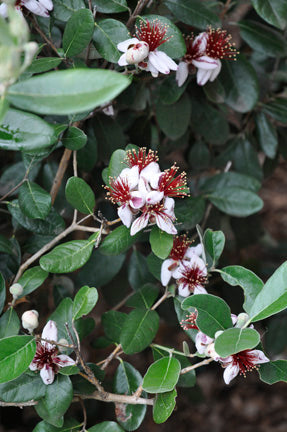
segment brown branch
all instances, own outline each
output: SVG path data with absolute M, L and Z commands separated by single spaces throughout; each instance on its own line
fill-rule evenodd
M 206 359 L 196 364 L 185 368 L 181 370 L 180 374 L 184 374 L 190 372 L 190 371 L 200 367 L 208 364 L 212 362 L 213 360 L 213 358 L 208 358 L 210 359 Z
M 36 19 L 32 16 L 31 17 L 31 21 L 32 21 L 34 26 L 36 30 L 39 34 L 46 42 L 55 53 L 58 57 L 62 58 L 60 54 L 59 54 L 57 49 L 53 43 L 45 34 L 40 28 L 37 23 Z
M 119 352 L 122 348 L 121 344 L 119 344 L 114 350 L 105 360 L 101 368 L 103 371 L 113 359 Z
M 15 186 L 3 196 L 0 198 L 0 202 L 5 200 L 6 198 L 12 194 L 28 180 L 29 173 L 34 161 L 34 158 L 33 158 L 30 163 L 28 167 L 22 180 Z
M 133 12 L 129 18 L 126 24 L 127 29 L 128 28 L 131 28 L 138 15 L 139 15 L 144 7 L 145 7 L 149 0 L 139 0 L 136 7 L 135 8 Z
M 65 173 L 68 166 L 69 161 L 72 154 L 72 150 L 65 148 L 64 152 L 61 159 L 52 187 L 50 193 L 52 202 L 52 206 L 54 203 L 56 198 L 63 179 Z

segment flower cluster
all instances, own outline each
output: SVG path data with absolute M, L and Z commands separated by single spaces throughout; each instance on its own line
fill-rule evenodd
M 106 186 L 107 191 L 107 198 L 113 203 L 118 205 L 118 214 L 121 220 L 126 227 L 131 228 L 130 233 L 133 236 L 149 224 L 157 224 L 160 229 L 170 234 L 178 234 L 173 222 L 175 221 L 174 207 L 175 203 L 173 198 L 187 196 L 186 173 L 177 174 L 178 167 L 174 165 L 171 168 L 161 172 L 157 162 L 158 160 L 156 153 L 151 150 L 147 152 L 146 148 L 140 148 L 138 152 L 134 149 L 127 152 L 126 162 L 129 168 L 124 168 L 118 177 L 109 179 L 109 186 Z
M 21 14 L 22 8 L 25 8 L 35 14 L 41 16 L 45 17 L 49 17 L 49 12 L 53 10 L 53 4 L 52 0 L 16 0 L 15 5 L 16 10 L 18 10 Z M 4 17 L 5 19 L 7 16 L 7 4 L 3 2 L 0 6 L 0 16 Z
M 43 330 L 41 337 L 41 341 L 37 343 L 36 353 L 29 367 L 33 371 L 40 370 L 40 375 L 43 381 L 46 385 L 53 383 L 55 375 L 61 367 L 76 365 L 75 361 L 68 356 L 63 354 L 58 355 L 58 351 L 57 346 L 44 340 L 47 340 L 57 342 L 57 326 L 53 320 L 48 321 Z
M 202 294 L 207 293 L 204 287 L 207 282 L 207 271 L 206 264 L 200 256 L 202 255 L 202 245 L 200 244 L 195 247 L 190 247 L 191 241 L 187 239 L 185 235 L 183 235 L 174 237 L 173 247 L 168 258 L 162 263 L 161 272 L 161 281 L 163 286 L 167 286 L 172 276 L 177 282 L 179 295 L 186 297 L 193 293 L 196 294 Z
M 261 350 L 253 350 L 247 349 L 224 358 L 219 356 L 216 352 L 214 346 L 215 339 L 212 338 L 200 331 L 196 324 L 197 313 L 194 312 L 189 315 L 180 323 L 184 330 L 194 329 L 198 330 L 195 341 L 196 348 L 199 354 L 207 356 L 220 363 L 224 369 L 223 379 L 227 385 L 239 374 L 245 377 L 247 372 L 257 369 L 257 365 L 260 364 L 269 362 L 269 360 Z M 232 313 L 231 317 L 234 326 L 240 326 L 241 316 L 247 314 L 240 314 L 238 317 Z M 214 338 L 218 337 L 221 332 L 217 332 Z
M 190 71 L 194 71 L 197 67 L 197 84 L 203 86 L 209 81 L 214 81 L 220 72 L 221 68 L 221 59 L 235 59 L 237 52 L 230 40 L 231 40 L 231 35 L 227 35 L 227 31 L 220 29 L 216 29 L 209 28 L 207 32 L 203 32 L 195 37 L 192 35 L 186 38 L 186 43 L 187 51 L 179 65 L 176 75 L 178 86 L 182 86 L 186 80 Z
M 169 74 L 171 69 L 177 71 L 178 65 L 166 54 L 156 48 L 163 44 L 170 38 L 166 38 L 167 26 L 163 25 L 157 20 L 151 22 L 147 20 L 146 21 L 142 21 L 136 31 L 135 37 L 131 38 L 119 43 L 117 47 L 119 51 L 123 52 L 118 62 L 119 66 L 126 66 L 132 64 L 137 65 L 140 69 L 151 72 L 153 77 L 157 77 L 159 73 Z

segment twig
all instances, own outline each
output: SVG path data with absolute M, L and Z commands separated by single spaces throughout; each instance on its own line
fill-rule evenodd
M 81 397 L 79 395 L 79 401 L 81 405 L 83 413 L 83 422 L 81 432 L 85 432 L 86 431 L 87 419 L 87 414 L 85 406 L 83 401 Z
M 209 358 L 209 359 L 204 360 L 191 366 L 185 368 L 181 370 L 180 374 L 184 374 L 189 372 L 190 371 L 200 367 L 208 364 L 212 362 L 213 360 L 213 358 Z
M 25 402 L 17 402 L 19 403 L 13 402 L 4 402 L 0 400 L 0 406 L 3 407 L 16 407 L 23 408 L 25 406 L 33 406 L 37 404 L 37 401 L 32 400 Z
M 230 6 L 231 0 L 227 0 L 222 11 L 223 12 L 221 12 L 219 17 L 222 22 L 224 18 L 226 13 L 228 10 Z
M 132 292 L 130 293 L 121 300 L 118 304 L 114 306 L 111 310 L 117 311 L 117 310 L 121 309 L 121 307 L 125 305 L 126 301 L 136 292 Z
M 54 180 L 50 193 L 52 202 L 52 206 L 54 203 L 56 198 L 62 181 L 65 173 L 68 166 L 69 161 L 72 154 L 72 150 L 65 148 L 64 152 L 59 165 L 58 170 L 54 179 Z
M 141 12 L 142 10 L 148 2 L 150 0 L 139 0 L 136 7 L 135 8 L 133 12 L 129 18 L 126 24 L 126 27 L 129 28 L 132 26 L 137 17 Z
M 171 296 L 171 293 L 167 291 L 166 291 L 162 297 L 151 307 L 151 310 L 155 310 L 162 302 Z
M 172 348 L 165 347 L 161 345 L 155 344 L 150 344 L 151 348 L 156 347 L 154 348 L 158 348 L 164 351 L 166 351 L 170 353 L 182 356 L 189 358 L 197 357 L 196 356 L 196 354 L 189 354 L 187 355 L 183 352 L 176 350 Z
M 3 196 L 0 198 L 0 202 L 5 200 L 6 198 L 12 194 L 28 180 L 29 173 L 31 168 L 34 161 L 34 158 L 33 158 L 30 163 L 28 167 L 22 180 L 15 186 Z
M 36 30 L 40 35 L 47 43 L 56 54 L 58 57 L 62 58 L 57 49 L 53 43 L 43 32 L 39 27 L 34 17 L 32 16 L 31 15 L 31 19 L 33 22 L 34 27 Z
M 75 345 L 71 344 L 63 344 L 56 341 L 51 340 L 43 338 L 39 336 L 36 336 L 36 340 L 39 340 L 50 343 L 51 344 L 57 346 L 59 346 L 67 348 L 75 349 L 76 347 Z
M 114 350 L 105 360 L 101 368 L 103 371 L 113 359 L 118 353 L 122 348 L 121 344 L 119 344 Z

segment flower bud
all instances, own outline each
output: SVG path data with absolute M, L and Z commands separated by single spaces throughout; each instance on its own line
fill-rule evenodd
M 205 351 L 205 354 L 210 357 L 214 359 L 215 361 L 219 361 L 218 360 L 220 357 L 217 352 L 216 352 L 214 347 L 214 343 L 212 343 L 208 345 Z
M 36 310 L 31 310 L 24 312 L 22 316 L 22 327 L 29 331 L 29 333 L 32 333 L 34 329 L 38 327 L 39 324 L 38 319 L 39 314 L 38 313 Z
M 248 314 L 246 313 L 240 313 L 238 316 L 237 321 L 235 327 L 240 328 L 244 327 L 247 322 L 248 322 L 250 318 Z
M 149 47 L 147 43 L 145 42 L 139 42 L 129 48 L 126 52 L 126 60 L 128 64 L 137 64 L 141 62 L 148 56 L 149 52 Z
M 69 343 L 65 338 L 61 338 L 58 342 L 60 345 L 58 345 L 59 352 L 66 352 L 68 348 L 63 346 L 62 347 L 61 344 L 64 345 L 69 345 Z
M 11 285 L 9 289 L 9 290 L 12 295 L 14 299 L 16 299 L 23 294 L 23 288 L 21 284 L 17 283 L 14 283 L 16 284 Z

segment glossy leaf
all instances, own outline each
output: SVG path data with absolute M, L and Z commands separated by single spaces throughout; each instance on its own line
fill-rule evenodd
M 176 203 L 175 209 L 175 213 L 177 221 L 180 225 L 181 229 L 189 230 L 194 229 L 196 225 L 200 223 L 204 216 L 205 208 L 206 204 L 205 200 L 201 197 L 190 197 Z
M 156 106 L 156 116 L 159 126 L 164 133 L 170 138 L 174 140 L 180 137 L 184 134 L 187 129 L 190 122 L 191 114 L 191 106 L 189 97 L 187 95 L 183 95 L 176 103 L 167 105 L 159 102 Z
M 220 356 L 224 358 L 237 353 L 244 350 L 251 349 L 257 346 L 260 341 L 260 335 L 256 330 L 249 328 L 241 329 L 243 328 L 232 328 L 225 331 L 215 339 L 215 350 Z
M 88 429 L 88 432 L 124 432 L 124 428 L 123 430 L 117 423 L 110 421 L 106 421 L 101 423 L 100 423 Z
M 126 0 L 94 0 L 94 2 L 96 6 L 98 11 L 102 13 L 116 13 L 123 12 L 128 10 L 128 8 Z
M 94 20 L 92 12 L 88 9 L 79 9 L 70 17 L 65 27 L 63 38 L 63 47 L 66 57 L 72 57 L 82 52 L 89 43 L 92 37 L 94 29 Z
M 53 127 L 36 115 L 13 109 L 9 109 L 0 125 L 0 149 L 7 150 L 16 150 L 27 151 L 44 149 L 54 144 L 57 139 L 57 135 Z
M 2 235 L 0 235 L 0 253 L 5 253 L 11 255 L 13 255 L 14 254 L 12 245 L 9 239 L 8 239 Z
M 67 131 L 62 139 L 62 142 L 65 147 L 71 150 L 79 150 L 85 146 L 87 142 L 87 136 L 81 129 L 72 126 Z
M 176 404 L 175 400 L 177 396 L 177 392 L 174 388 L 172 391 L 165 393 L 160 393 L 156 395 L 155 402 L 153 408 L 153 419 L 155 423 L 160 424 L 165 422 L 172 413 L 174 409 Z
M 248 139 L 239 137 L 232 141 L 234 147 L 234 151 L 232 160 L 235 169 L 240 172 L 250 176 L 255 177 L 259 180 L 262 180 L 262 169 L 259 163 L 258 156 L 257 152 L 252 144 Z M 247 188 L 243 187 L 245 189 Z
M 221 190 L 217 190 L 207 195 L 208 199 L 221 211 L 232 216 L 245 217 L 255 213 L 261 210 L 263 206 L 263 201 L 259 196 L 248 190 L 243 189 L 238 187 L 227 187 Z
M 154 278 L 150 273 L 148 269 L 147 260 L 145 256 L 138 251 L 134 250 L 130 258 L 128 269 L 128 280 L 133 289 L 137 290 L 141 288 L 145 284 L 149 282 L 154 282 Z
M 200 183 L 200 188 L 203 192 L 207 192 L 212 191 L 219 189 L 223 189 L 227 187 L 238 187 L 249 190 L 253 192 L 258 192 L 262 184 L 256 178 L 249 175 L 239 173 L 235 172 L 225 172 L 227 173 L 222 173 L 214 175 L 214 176 L 203 179 Z
M 90 186 L 81 178 L 77 177 L 70 177 L 66 185 L 65 193 L 67 201 L 76 209 L 81 212 L 85 214 L 92 214 L 94 208 L 96 204 L 95 197 L 94 193 Z
M 168 7 L 178 20 L 188 25 L 201 29 L 205 30 L 209 26 L 216 27 L 220 27 L 221 24 L 219 19 L 216 14 L 209 9 L 205 4 L 198 0 L 164 0 L 164 4 Z
M 271 361 L 267 363 L 260 365 L 259 370 L 260 379 L 264 382 L 268 384 L 273 384 L 281 381 L 286 382 L 287 382 L 287 360 L 274 360 L 276 361 Z
M 104 19 L 100 21 L 95 23 L 95 30 L 93 35 L 93 39 L 95 46 L 97 50 L 104 59 L 110 62 L 117 63 L 120 57 L 120 53 L 117 48 L 118 43 L 131 38 L 125 25 L 119 21 L 110 18 L 108 19 Z
M 109 310 L 111 311 L 105 312 L 102 316 L 102 323 L 104 331 L 107 337 L 112 341 L 118 343 L 120 343 L 120 338 L 123 327 L 128 315 L 124 313 L 117 311 Z
M 159 324 L 159 318 L 158 314 L 154 311 L 141 309 L 134 309 L 128 316 L 123 326 L 120 338 L 120 342 L 122 346 L 123 350 L 126 354 L 132 354 L 143 350 L 151 343 L 157 332 Z
M 230 285 L 235 286 L 239 285 L 244 291 L 245 300 L 243 307 L 245 311 L 249 314 L 254 302 L 256 297 L 262 289 L 263 285 L 264 285 L 262 281 L 256 274 L 249 270 L 241 266 L 234 265 L 234 266 L 225 267 L 219 270 L 222 279 Z
M 5 402 L 9 402 L 13 401 L 15 403 L 24 402 L 34 400 L 38 400 L 44 396 L 46 391 L 46 387 L 43 382 L 39 374 L 35 374 L 34 376 L 28 376 L 24 374 L 13 380 L 6 383 L 0 384 L 0 388 L 1 400 Z
M 130 236 L 130 230 L 123 225 L 121 225 L 111 232 L 103 241 L 100 247 L 100 251 L 105 255 L 117 255 L 121 253 L 125 252 L 137 241 L 141 234 L 141 233 L 134 236 Z
M 263 111 L 268 114 L 276 120 L 284 124 L 287 124 L 287 103 L 286 99 L 282 98 L 275 98 L 274 100 L 268 103 L 263 105 Z
M 16 312 L 11 306 L 10 308 L 6 310 L 2 316 L 0 318 L 0 339 L 5 338 L 11 336 L 15 336 L 19 333 L 20 327 L 20 321 Z
M 68 418 L 63 424 L 63 426 L 59 428 L 52 425 L 44 421 L 39 422 L 32 432 L 78 432 L 82 426 L 80 422 L 72 418 Z
M 214 338 L 216 332 L 221 330 L 221 331 L 232 327 L 231 312 L 229 307 L 224 300 L 219 297 L 213 295 L 207 294 L 201 294 L 197 295 L 194 295 L 187 298 L 182 302 L 182 309 L 188 309 L 192 307 L 196 308 L 198 314 L 196 322 L 200 330 L 207 335 L 212 338 Z
M 156 226 L 154 226 L 151 231 L 149 239 L 153 253 L 160 258 L 163 259 L 167 258 L 173 246 L 173 236 L 162 231 Z
M 48 272 L 44 271 L 40 266 L 36 266 L 34 267 L 29 269 L 25 271 L 18 281 L 18 283 L 22 285 L 23 289 L 23 293 L 21 297 L 29 294 L 35 290 L 44 283 L 44 282 L 48 276 Z
M 126 158 L 126 151 L 119 149 L 113 152 L 109 163 L 107 175 L 108 179 L 110 177 L 114 178 L 118 177 L 121 172 L 125 167 L 124 163 Z
M 29 366 L 35 354 L 36 350 L 36 344 L 34 338 L 30 336 L 12 336 L 0 340 L 0 383 L 7 382 L 13 380 L 22 374 Z
M 5 281 L 0 271 L 0 313 L 2 313 L 3 308 L 5 304 L 6 296 L 6 290 Z
M 268 280 L 256 297 L 251 308 L 249 313 L 252 322 L 258 321 L 266 318 L 279 312 L 283 310 L 287 307 L 287 262 L 282 264 Z
M 178 381 L 181 369 L 180 362 L 176 359 L 172 357 L 165 357 L 158 360 L 151 365 L 148 369 L 144 377 L 142 387 L 149 393 L 164 393 L 173 390 Z
M 259 142 L 261 147 L 264 152 L 269 158 L 274 159 L 276 155 L 278 144 L 277 132 L 275 128 L 265 115 L 265 114 L 261 112 L 256 115 L 256 129 Z
M 282 30 L 286 27 L 287 23 L 287 5 L 285 0 L 251 0 L 252 5 L 260 17 L 267 22 L 272 25 L 276 26 Z
M 87 262 L 91 255 L 94 245 L 98 233 L 94 233 L 88 240 L 76 240 L 65 243 L 55 247 L 52 251 L 40 258 L 40 265 L 43 270 L 53 273 L 69 273 L 76 270 L 81 267 Z
M 61 63 L 63 59 L 56 57 L 44 57 L 42 58 L 34 59 L 30 66 L 26 69 L 26 72 L 29 72 L 33 74 L 36 73 L 41 73 L 49 71 L 49 70 L 57 68 Z
M 223 232 L 221 231 L 213 231 L 209 229 L 207 229 L 204 234 L 204 240 L 203 238 L 205 249 L 205 250 L 210 256 L 212 260 L 212 266 L 214 267 L 218 261 L 223 251 L 225 243 L 225 237 Z
M 10 87 L 8 97 L 10 102 L 19 108 L 24 109 L 42 114 L 52 114 L 65 115 L 83 112 L 93 109 L 113 99 L 120 93 L 130 84 L 130 80 L 126 77 L 118 73 L 112 71 L 99 69 L 72 69 L 45 73 L 15 84 Z
M 144 308 L 149 309 L 153 305 L 155 301 L 158 296 L 159 290 L 159 288 L 155 285 L 148 283 L 149 284 L 145 284 L 142 288 L 138 290 L 126 301 L 125 305 L 130 307 L 139 308 Z
M 71 17 L 73 13 L 82 8 L 85 8 L 85 4 L 83 0 L 53 0 L 53 5 L 54 7 L 53 12 L 53 16 L 57 19 L 65 22 Z
M 73 309 L 73 318 L 76 319 L 88 314 L 95 306 L 97 302 L 98 298 L 98 293 L 97 289 L 93 287 L 83 286 L 77 293 L 74 300 Z
M 26 181 L 21 187 L 19 191 L 19 195 L 18 200 L 21 211 L 28 217 L 34 219 L 45 219 L 49 213 L 51 208 L 51 198 L 50 194 L 37 184 L 32 182 Z

